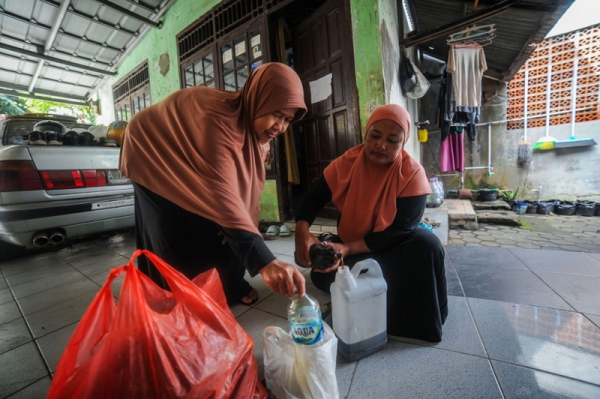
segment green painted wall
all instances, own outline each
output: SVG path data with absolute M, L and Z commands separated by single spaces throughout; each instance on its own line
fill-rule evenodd
M 260 206 L 260 212 L 259 221 L 278 222 L 280 221 L 279 214 L 279 208 L 277 192 L 277 186 L 275 180 L 267 180 L 261 197 Z
M 176 35 L 221 1 L 219 0 L 178 0 L 163 17 L 164 25 L 161 29 L 152 29 L 125 60 L 118 69 L 118 75 L 115 81 L 119 79 L 145 60 L 148 59 L 149 67 L 152 102 L 156 103 L 180 88 Z M 160 56 L 164 54 L 169 54 L 170 64 L 168 73 L 163 77 L 158 66 Z
M 371 0 L 349 0 L 350 4 L 351 20 L 355 61 L 356 78 L 361 126 L 364 134 L 366 124 L 371 114 L 377 107 L 385 104 L 385 89 L 381 49 L 381 35 L 379 30 L 380 20 L 378 2 Z

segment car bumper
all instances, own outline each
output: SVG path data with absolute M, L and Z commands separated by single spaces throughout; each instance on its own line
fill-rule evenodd
M 71 238 L 100 232 L 135 226 L 133 196 L 120 196 L 111 198 L 91 199 L 84 201 L 66 201 L 62 203 L 53 203 L 49 206 L 45 207 L 21 205 L 10 205 L 0 206 L 0 240 L 19 246 L 32 247 L 32 239 L 34 234 L 40 232 L 50 233 L 54 230 L 62 230 L 67 238 Z

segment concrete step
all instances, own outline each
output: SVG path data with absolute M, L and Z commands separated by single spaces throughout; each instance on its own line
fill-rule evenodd
M 310 227 L 309 232 L 317 236 L 323 233 L 328 233 L 337 234 L 337 221 L 333 220 L 324 219 L 320 221 L 318 217 Z M 291 231 L 295 231 L 296 224 L 294 220 L 290 220 L 283 223 L 288 226 Z
M 450 227 L 457 227 L 474 230 L 478 230 L 478 219 L 470 200 L 462 199 L 445 199 L 441 206 L 436 209 L 447 209 L 449 224 Z
M 520 226 L 519 220 L 519 216 L 514 212 L 510 211 L 490 210 L 484 211 L 478 211 L 477 214 L 478 221 L 482 223 L 490 223 L 507 225 L 516 226 Z
M 511 208 L 506 201 L 502 200 L 497 200 L 495 201 L 486 202 L 482 201 L 473 201 L 473 206 L 476 211 L 483 210 L 506 210 L 510 212 Z

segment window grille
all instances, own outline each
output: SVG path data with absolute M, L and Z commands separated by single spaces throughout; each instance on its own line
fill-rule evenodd
M 177 36 L 179 55 L 179 61 L 180 63 L 184 62 L 197 52 L 215 41 L 214 32 L 213 12 L 211 11 L 189 28 L 185 30 Z
M 507 120 L 527 117 L 527 128 L 546 126 L 547 120 L 551 126 L 571 123 L 571 112 L 575 107 L 575 122 L 600 120 L 599 84 L 600 80 L 600 24 L 589 28 L 549 38 L 540 43 L 527 62 L 508 85 L 508 101 Z M 508 122 L 508 129 L 523 129 L 524 120 Z M 575 88 L 573 84 L 575 71 L 577 75 Z M 527 93 L 525 93 L 525 82 L 527 78 Z M 574 93 L 574 105 L 572 97 Z
M 135 114 L 151 105 L 150 84 L 148 66 L 148 62 L 146 61 L 117 82 L 113 87 L 113 95 L 115 107 L 115 116 L 117 120 L 127 121 Z
M 177 36 L 179 55 L 179 62 L 183 63 L 198 52 L 219 38 L 224 36 L 243 24 L 249 23 L 254 18 L 261 15 L 264 11 L 263 0 L 236 0 L 215 7 L 195 23 Z
M 248 23 L 254 18 L 262 14 L 263 12 L 263 0 L 237 0 L 233 2 L 215 7 L 214 12 L 214 22 L 216 38 L 220 38 L 243 24 Z

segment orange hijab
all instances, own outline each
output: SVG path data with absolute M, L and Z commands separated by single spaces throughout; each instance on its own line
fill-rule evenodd
M 341 218 L 338 228 L 338 234 L 343 241 L 347 243 L 364 238 L 368 233 L 383 231 L 392 224 L 397 213 L 396 198 L 430 194 L 431 190 L 424 170 L 421 165 L 402 149 L 393 162 L 387 165 L 377 165 L 370 162 L 365 153 L 364 144 L 360 144 L 333 161 L 324 171 L 324 176 L 332 193 L 332 201 L 341 213 Z M 381 120 L 390 120 L 401 126 L 405 133 L 405 143 L 410 135 L 411 118 L 407 111 L 398 105 L 390 104 L 376 109 L 367 123 L 367 131 L 372 124 Z
M 224 227 L 244 230 L 258 234 L 259 202 L 265 179 L 264 160 L 270 144 L 261 144 L 253 130 L 253 120 L 283 108 L 299 108 L 294 120 L 300 119 L 306 111 L 301 80 L 292 69 L 282 63 L 268 63 L 252 71 L 241 91 L 231 92 L 205 87 L 196 87 L 177 91 L 162 101 L 136 114 L 128 124 L 122 148 L 119 169 L 125 176 L 185 209 L 215 222 Z

